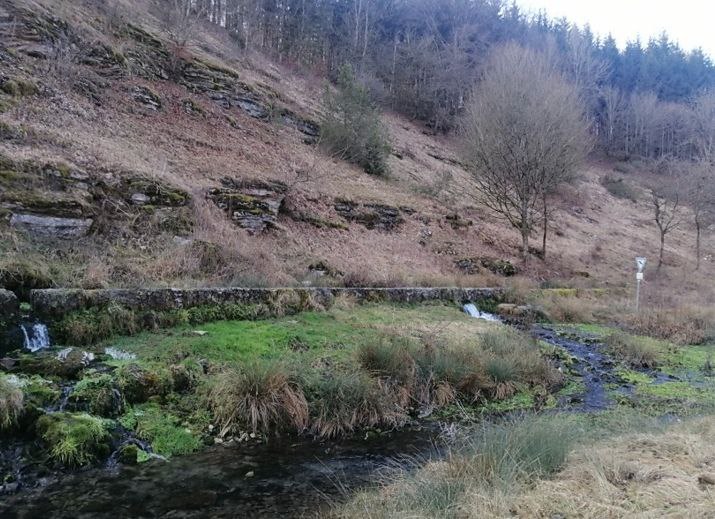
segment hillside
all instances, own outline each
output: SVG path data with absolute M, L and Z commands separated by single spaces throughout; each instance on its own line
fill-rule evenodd
M 330 284 L 419 285 L 498 285 L 512 282 L 503 276 L 504 259 L 517 267 L 527 282 L 591 286 L 620 286 L 631 283 L 635 255 L 657 259 L 658 236 L 649 199 L 642 187 L 650 175 L 644 168 L 593 157 L 572 185 L 562 188 L 546 261 L 533 256 L 525 267 L 519 260 L 519 235 L 478 203 L 452 137 L 433 134 L 421 123 L 387 111 L 383 117 L 392 141 L 389 178 L 371 177 L 355 166 L 328 156 L 316 146 L 326 80 L 303 69 L 276 64 L 257 54 L 242 52 L 221 29 L 207 24 L 183 54 L 173 55 L 158 22 L 143 3 L 132 4 L 137 14 L 131 23 L 89 1 L 9 0 L 0 7 L 0 194 L 0 282 L 13 290 L 43 286 L 154 286 Z M 697 287 L 705 301 L 712 302 L 713 238 L 705 236 L 702 270 L 694 273 L 694 234 L 686 215 L 682 225 L 667 237 L 665 266 L 659 283 L 669 288 L 648 294 L 658 303 Z M 625 179 L 638 195 L 636 202 L 615 197 L 601 185 L 606 174 Z

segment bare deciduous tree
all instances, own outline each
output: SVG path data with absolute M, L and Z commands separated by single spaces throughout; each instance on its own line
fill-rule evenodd
M 715 222 L 715 167 L 711 161 L 706 159 L 702 159 L 696 162 L 687 165 L 683 174 L 684 186 L 684 193 L 687 202 L 692 211 L 692 215 L 695 232 L 695 244 L 696 270 L 700 269 L 702 232 Z
M 589 134 L 577 88 L 562 77 L 552 63 L 536 52 L 513 45 L 507 45 L 494 53 L 483 78 L 468 102 L 462 124 L 462 140 L 465 159 L 472 169 L 476 189 L 483 203 L 494 212 L 508 221 L 522 235 L 522 259 L 527 260 L 529 248 L 529 237 L 536 226 L 549 216 L 549 194 L 570 177 L 584 158 L 590 147 Z
M 678 226 L 681 222 L 681 193 L 677 182 L 673 180 L 666 181 L 664 180 L 650 190 L 652 203 L 654 220 L 658 228 L 660 241 L 659 256 L 656 274 L 660 272 L 663 262 L 665 241 L 667 234 Z
M 162 13 L 164 31 L 178 51 L 184 50 L 195 36 L 199 24 L 206 15 L 204 10 L 190 0 L 168 0 L 165 9 Z

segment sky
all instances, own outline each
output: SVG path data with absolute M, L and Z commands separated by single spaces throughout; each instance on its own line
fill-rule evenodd
M 665 30 L 672 39 L 677 41 L 684 49 L 689 50 L 699 47 L 715 59 L 715 0 L 515 0 L 519 6 L 530 11 L 545 10 L 550 17 L 555 18 L 565 17 L 570 21 L 580 26 L 588 23 L 596 35 L 603 36 L 611 33 L 621 48 L 626 42 L 640 36 L 641 41 L 647 42 L 650 37 L 657 36 Z

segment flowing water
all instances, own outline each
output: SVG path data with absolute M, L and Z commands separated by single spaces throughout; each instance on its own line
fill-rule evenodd
M 445 449 L 438 424 L 429 423 L 369 439 L 355 439 L 339 442 L 317 443 L 309 440 L 280 439 L 264 444 L 239 444 L 211 447 L 199 453 L 166 461 L 156 460 L 135 466 L 120 465 L 111 457 L 107 466 L 64 475 L 19 493 L 0 497 L 0 515 L 3 519 L 26 518 L 169 517 L 173 518 L 206 517 L 218 518 L 239 517 L 310 517 L 333 501 L 340 500 L 356 489 L 379 481 L 380 475 L 392 466 L 411 467 L 414 462 L 441 455 Z M 532 331 L 535 337 L 567 350 L 575 359 L 571 367 L 581 376 L 585 388 L 582 394 L 558 405 L 561 409 L 588 412 L 602 410 L 610 405 L 606 383 L 624 384 L 612 373 L 613 361 L 600 350 L 600 345 L 565 337 L 548 328 L 536 327 Z M 479 318 L 499 319 L 481 312 L 474 305 L 466 305 L 464 311 Z M 64 404 L 71 391 L 70 387 L 62 390 Z M 124 442 L 141 442 L 129 435 Z
M 342 499 L 346 493 L 374 481 L 381 471 L 439 453 L 438 429 L 434 427 L 417 427 L 395 432 L 381 438 L 328 443 L 318 443 L 305 440 L 294 442 L 277 440 L 261 445 L 214 446 L 196 454 L 172 459 L 166 463 L 158 460 L 134 466 L 114 465 L 112 470 L 97 468 L 69 475 L 47 486 L 0 499 L 0 516 L 4 519 L 134 517 L 138 518 L 171 517 L 191 518 L 276 517 L 311 517 L 331 502 Z
M 498 322 L 502 320 L 499 317 L 493 314 L 485 312 L 480 311 L 477 306 L 473 303 L 468 303 L 463 305 L 463 309 L 465 313 L 472 317 L 481 319 L 489 321 L 493 321 Z
M 38 322 L 31 325 L 29 324 L 23 324 L 19 325 L 23 335 L 24 341 L 24 348 L 32 352 L 36 352 L 50 347 L 50 341 L 48 329 L 46 325 Z

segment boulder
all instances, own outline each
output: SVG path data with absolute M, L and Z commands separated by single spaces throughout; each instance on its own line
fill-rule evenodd
M 10 222 L 11 226 L 25 231 L 35 236 L 52 238 L 69 239 L 80 237 L 87 235 L 93 223 L 92 218 L 68 218 L 14 213 L 11 217 Z
M 151 202 L 151 198 L 143 193 L 133 193 L 130 198 L 130 202 L 135 205 L 145 205 Z

